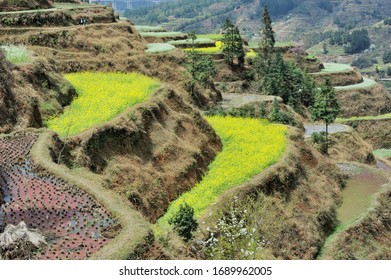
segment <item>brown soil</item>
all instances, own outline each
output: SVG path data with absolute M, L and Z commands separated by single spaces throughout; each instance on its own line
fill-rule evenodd
M 333 134 L 330 136 L 331 146 L 329 152 L 330 157 L 336 161 L 341 162 L 350 162 L 350 161 L 370 164 L 374 164 L 375 160 L 374 156 L 372 152 L 372 147 L 360 137 L 358 133 L 354 131 L 348 131 L 350 132 L 345 132 Z
M 270 167 L 247 183 L 227 191 L 207 213 L 213 216 L 203 217 L 201 231 L 205 230 L 207 226 L 211 226 L 222 213 L 229 212 L 230 202 L 235 195 L 242 201 L 254 220 L 259 221 L 258 234 L 267 240 L 264 258 L 269 259 L 313 259 L 318 253 L 324 241 L 337 222 L 335 209 L 340 202 L 340 192 L 342 177 L 334 165 L 315 150 L 305 144 L 300 131 L 291 129 L 289 133 L 287 153 L 278 163 Z M 250 205 L 245 203 L 250 198 L 254 201 Z
M 355 129 L 362 138 L 373 146 L 373 149 L 379 149 L 384 148 L 388 149 L 391 148 L 391 119 L 384 119 L 382 120 L 359 120 L 346 122 L 345 124 L 349 125 L 355 128 Z
M 345 118 L 359 116 L 378 115 L 385 114 L 391 112 L 391 97 L 387 90 L 381 85 L 377 84 L 376 86 L 366 89 L 358 89 L 346 91 L 336 91 L 336 97 L 340 105 L 341 110 L 339 116 L 340 117 Z

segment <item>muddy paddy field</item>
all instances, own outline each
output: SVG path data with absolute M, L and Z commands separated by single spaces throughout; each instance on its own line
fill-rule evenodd
M 0 227 L 2 231 L 7 224 L 17 225 L 21 221 L 25 222 L 29 229 L 38 230 L 46 239 L 47 245 L 42 247 L 35 256 L 36 259 L 86 259 L 108 243 L 115 235 L 118 225 L 109 212 L 96 202 L 90 195 L 74 186 L 68 184 L 62 180 L 38 170 L 31 161 L 29 155 L 30 150 L 37 139 L 37 135 L 21 135 L 11 138 L 0 139 L 0 185 L 3 198 L 1 202 L 0 215 Z

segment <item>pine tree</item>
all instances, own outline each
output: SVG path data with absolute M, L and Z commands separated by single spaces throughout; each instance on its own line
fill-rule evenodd
M 244 62 L 245 54 L 243 46 L 243 41 L 240 34 L 238 27 L 233 24 L 228 18 L 223 27 L 224 38 L 223 41 L 224 45 L 223 49 L 223 53 L 226 61 L 228 65 L 233 66 L 234 64 L 234 60 L 237 59 L 237 63 L 239 67 L 244 67 Z
M 198 82 L 199 83 L 204 86 L 209 86 L 212 82 L 213 79 L 217 73 L 216 67 L 211 57 L 203 55 L 195 51 L 195 41 L 197 38 L 194 32 L 189 34 L 189 38 L 191 41 L 191 49 L 188 53 L 187 58 L 188 62 L 187 62 L 186 66 L 190 75 L 190 92 L 192 96 L 194 94 L 195 86 Z
M 335 91 L 331 83 L 329 78 L 326 78 L 320 89 L 315 96 L 314 104 L 311 108 L 311 112 L 313 120 L 316 121 L 320 120 L 324 122 L 326 126 L 326 132 L 325 136 L 326 138 L 326 142 L 325 153 L 328 154 L 328 149 L 329 145 L 328 140 L 328 125 L 334 122 L 340 110 L 339 105 L 335 96 Z
M 259 45 L 259 56 L 263 62 L 264 66 L 269 66 L 274 52 L 275 41 L 275 37 L 274 32 L 272 28 L 272 22 L 267 5 L 264 6 L 262 21 L 261 35 L 262 37 L 261 41 Z

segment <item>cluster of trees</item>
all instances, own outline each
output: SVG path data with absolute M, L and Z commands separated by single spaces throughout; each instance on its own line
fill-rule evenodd
M 353 66 L 362 69 L 370 67 L 374 65 L 377 61 L 376 59 L 369 57 L 363 56 L 353 60 L 354 61 L 350 64 Z
M 275 37 L 269 12 L 267 6 L 265 6 L 263 16 L 262 38 L 259 47 L 258 55 L 254 62 L 254 71 L 255 73 L 257 86 L 262 93 L 281 97 L 284 103 L 291 105 L 296 111 L 301 112 L 303 107 L 308 107 L 312 105 L 314 100 L 314 92 L 316 88 L 314 80 L 310 78 L 308 74 L 302 70 L 295 64 L 284 60 L 281 51 L 275 49 Z
M 313 80 L 306 72 L 301 70 L 297 65 L 285 61 L 280 51 L 276 51 L 275 44 L 275 39 L 271 20 L 267 6 L 265 5 L 262 19 L 263 25 L 261 32 L 262 36 L 257 60 L 255 62 L 256 79 L 260 82 L 259 86 L 260 92 L 281 97 L 284 103 L 291 105 L 298 113 L 302 113 L 302 108 L 308 108 L 314 121 L 324 121 L 326 130 L 321 151 L 327 154 L 329 145 L 328 136 L 328 127 L 336 118 L 339 112 L 339 106 L 335 95 L 335 91 L 329 79 L 326 79 L 320 89 L 318 90 Z
M 368 30 L 364 29 L 355 30 L 351 33 L 348 32 L 350 31 L 340 30 L 330 34 L 329 41 L 331 45 L 343 45 L 345 53 L 353 54 L 361 52 L 370 47 L 370 40 Z

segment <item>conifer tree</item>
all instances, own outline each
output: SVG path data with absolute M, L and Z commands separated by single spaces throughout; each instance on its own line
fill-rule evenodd
M 261 60 L 261 63 L 265 66 L 269 66 L 271 62 L 274 52 L 275 41 L 275 37 L 274 32 L 272 28 L 272 22 L 267 5 L 265 5 L 263 11 L 262 21 L 261 36 L 262 36 L 261 41 L 259 45 L 259 56 Z
M 244 66 L 244 62 L 245 54 L 243 46 L 243 41 L 240 34 L 238 27 L 233 24 L 228 18 L 223 27 L 224 38 L 223 41 L 224 45 L 223 50 L 224 57 L 226 61 L 229 66 L 234 66 L 234 60 L 237 59 L 237 64 L 240 68 Z
M 186 66 L 190 75 L 190 91 L 191 95 L 194 95 L 195 87 L 196 84 L 199 83 L 204 86 L 209 86 L 213 81 L 214 76 L 217 74 L 217 70 L 215 64 L 210 56 L 203 55 L 199 53 L 195 50 L 195 41 L 197 38 L 196 34 L 193 32 L 189 34 L 189 38 L 191 41 L 191 49 L 188 53 L 187 58 L 188 62 L 187 62 Z
M 335 91 L 331 83 L 329 78 L 326 78 L 319 91 L 316 93 L 313 106 L 311 107 L 311 111 L 312 117 L 315 122 L 319 120 L 324 122 L 326 126 L 325 137 L 326 137 L 325 142 L 326 147 L 325 148 L 325 153 L 328 154 L 328 149 L 329 145 L 328 140 L 328 125 L 334 122 L 340 110 L 339 105 L 335 96 Z

